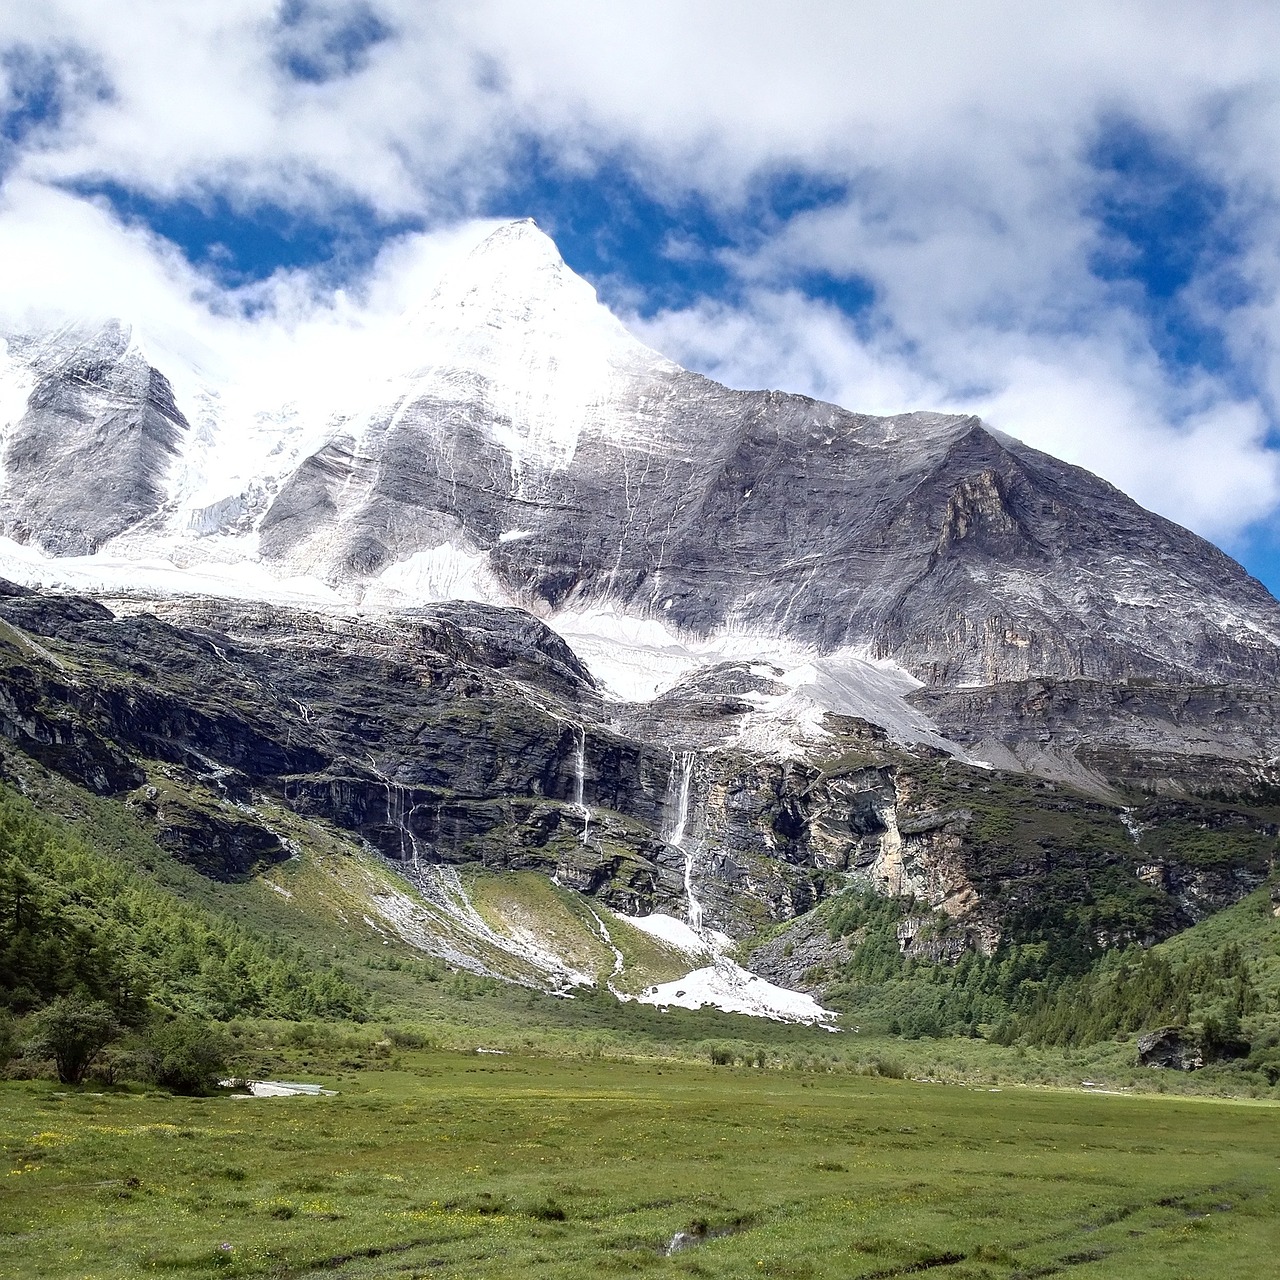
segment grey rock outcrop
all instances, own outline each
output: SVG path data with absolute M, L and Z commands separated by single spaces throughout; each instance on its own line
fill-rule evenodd
M 34 541 L 53 556 L 87 554 L 157 511 L 165 501 L 168 472 L 188 425 L 165 378 L 133 343 L 130 328 L 116 321 L 94 329 L 67 328 L 52 335 L 10 339 L 10 347 L 25 361 L 34 379 L 23 414 L 11 429 L 3 458 L 3 490 L 0 496 L 0 531 L 20 542 Z
M 1201 1068 L 1205 1065 L 1205 1058 L 1194 1038 L 1186 1028 L 1174 1027 L 1164 1027 L 1140 1036 L 1137 1043 L 1137 1057 L 1140 1065 L 1149 1067 L 1189 1071 Z

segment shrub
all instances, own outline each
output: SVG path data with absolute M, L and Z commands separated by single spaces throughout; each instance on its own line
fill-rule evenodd
M 401 1028 L 387 1028 L 386 1036 L 395 1047 L 401 1049 L 418 1050 L 428 1047 L 430 1042 L 427 1037 L 418 1032 Z
M 531 1206 L 528 1212 L 530 1217 L 543 1221 L 550 1221 L 563 1222 L 568 1217 L 565 1210 L 556 1200 L 548 1198 Z
M 228 1039 L 221 1028 L 192 1019 L 180 1019 L 154 1027 L 149 1037 L 146 1053 L 152 1081 L 177 1093 L 190 1095 L 210 1093 L 226 1073 L 230 1048 Z
M 291 1047 L 300 1048 L 309 1048 L 314 1046 L 316 1029 L 313 1024 L 306 1022 L 301 1022 L 293 1025 L 287 1029 L 284 1038 L 285 1043 Z
M 88 1076 L 96 1082 L 108 1085 L 115 1085 L 123 1081 L 146 1079 L 149 1074 L 149 1059 L 136 1043 L 111 1044 L 102 1051 L 94 1061 Z
M 26 1046 L 28 1054 L 54 1059 L 60 1082 L 68 1084 L 79 1084 L 104 1048 L 119 1035 L 120 1028 L 110 1007 L 102 1001 L 89 1000 L 79 995 L 59 997 L 30 1018 L 32 1034 Z

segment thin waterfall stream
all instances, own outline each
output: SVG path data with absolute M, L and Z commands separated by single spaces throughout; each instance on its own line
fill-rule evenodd
M 585 725 L 577 725 L 577 731 L 575 757 L 575 804 L 583 818 L 582 844 L 587 844 L 591 818 L 591 810 L 586 804 L 584 798 L 585 757 L 586 735 Z
M 410 860 L 415 868 L 420 867 L 420 852 L 418 840 L 412 829 L 413 814 L 423 805 L 407 803 L 412 798 L 410 792 L 400 784 L 395 782 L 379 767 L 371 755 L 370 765 L 385 789 L 386 824 L 397 832 L 399 841 L 399 860 L 402 864 Z
M 583 818 L 582 844 L 587 844 L 591 820 L 591 810 L 585 801 L 585 776 L 586 730 L 585 724 L 569 720 L 535 698 L 530 698 L 531 702 L 558 725 L 572 730 L 575 736 L 574 755 L 574 806 Z
M 684 858 L 684 880 L 687 922 L 696 931 L 701 932 L 703 927 L 703 908 L 695 893 L 693 882 L 693 852 L 689 845 L 687 830 L 689 821 L 695 752 L 672 752 L 671 779 L 668 790 L 669 829 L 663 833 L 664 842 L 681 852 Z

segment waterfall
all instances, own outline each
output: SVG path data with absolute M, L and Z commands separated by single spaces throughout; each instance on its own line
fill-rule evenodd
M 665 843 L 681 852 L 684 858 L 684 881 L 687 921 L 698 932 L 703 928 L 703 908 L 696 895 L 693 883 L 693 853 L 687 837 L 687 832 L 694 767 L 694 752 L 682 752 L 678 754 L 673 751 L 671 776 L 668 788 L 667 807 L 671 825 L 661 834 Z
M 386 801 L 387 823 L 399 833 L 399 860 L 403 862 L 411 859 L 415 867 L 419 865 L 419 847 L 417 839 L 412 830 L 411 821 L 414 814 L 422 805 L 406 805 L 408 794 L 403 786 L 384 779 L 384 786 L 386 790 Z
M 397 832 L 399 841 L 398 860 L 402 863 L 411 860 L 414 867 L 419 867 L 420 853 L 417 839 L 412 830 L 412 817 L 422 805 L 405 805 L 411 794 L 402 786 L 391 780 L 370 757 L 371 766 L 384 787 L 386 819 L 387 825 Z
M 577 725 L 575 756 L 575 805 L 583 817 L 582 843 L 587 844 L 591 816 L 591 812 L 584 799 L 585 752 L 586 738 L 585 725 Z
M 585 724 L 569 720 L 531 696 L 530 702 L 563 729 L 571 729 L 574 735 L 574 781 L 573 804 L 583 818 L 582 843 L 587 844 L 591 819 L 591 810 L 585 800 L 585 771 L 586 729 Z
M 1120 821 L 1124 825 L 1135 845 L 1140 845 L 1144 827 L 1133 818 L 1133 808 L 1125 807 L 1120 810 Z
M 402 836 L 408 839 L 412 855 L 413 864 L 415 868 L 419 866 L 420 858 L 418 841 L 412 829 L 412 821 L 414 813 L 424 806 L 420 805 L 411 805 L 405 814 L 402 829 Z
M 606 981 L 607 988 L 611 993 L 620 998 L 630 998 L 623 995 L 615 986 L 612 979 L 622 974 L 625 964 L 625 958 L 623 953 L 614 942 L 608 929 L 600 915 L 584 900 L 586 909 L 596 924 L 601 939 L 613 954 L 613 968 L 610 976 Z

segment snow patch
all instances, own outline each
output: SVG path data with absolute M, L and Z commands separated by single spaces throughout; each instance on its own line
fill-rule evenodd
M 860 718 L 883 728 L 894 741 L 902 744 L 925 743 L 963 757 L 961 749 L 940 735 L 930 719 L 904 699 L 923 684 L 889 659 L 872 659 L 853 647 L 788 666 L 783 655 L 777 661 L 784 669 L 777 681 L 788 688 L 788 693 L 756 697 L 760 711 L 749 719 L 736 738 L 734 745 L 784 757 L 802 757 L 806 747 L 828 736 L 823 723 L 827 713 Z
M 774 985 L 743 968 L 723 953 L 735 947 L 732 937 L 710 928 L 696 929 L 686 922 L 660 912 L 642 917 L 618 916 L 620 920 L 704 964 L 679 979 L 650 987 L 634 999 L 645 1004 L 695 1009 L 707 1005 L 729 1012 L 786 1021 L 829 1024 L 839 1015 L 822 1008 L 810 996 Z
M 232 1078 L 218 1081 L 220 1088 L 244 1088 L 246 1093 L 237 1096 L 258 1098 L 273 1097 L 309 1096 L 337 1096 L 337 1092 L 318 1085 L 297 1082 L 275 1081 L 239 1081 Z
M 779 987 L 752 973 L 724 957 L 719 957 L 710 965 L 693 971 L 678 980 L 651 987 L 638 997 L 639 1002 L 659 1006 L 695 1009 L 708 1005 L 730 1012 L 782 1021 L 823 1024 L 834 1030 L 832 1024 L 839 1015 L 823 1008 L 809 995 Z
M 697 931 L 688 923 L 664 913 L 653 913 L 647 916 L 639 917 L 619 915 L 619 920 L 693 957 L 704 957 L 718 954 L 734 946 L 734 940 L 728 935 L 710 928 Z
M 362 602 L 363 606 L 381 609 L 409 606 L 448 600 L 464 600 L 497 604 L 507 604 L 506 594 L 490 568 L 487 551 L 471 551 L 446 542 L 434 548 L 417 552 L 405 560 L 391 565 L 366 589 Z
M 586 611 L 559 611 L 544 620 L 565 640 L 601 684 L 607 694 L 621 701 L 647 702 L 673 686 L 690 673 L 717 660 L 709 653 L 698 652 L 659 621 L 618 612 L 608 604 Z
M 647 703 L 695 672 L 726 662 L 748 662 L 751 674 L 782 683 L 787 691 L 780 694 L 749 693 L 743 697 L 759 706 L 731 744 L 766 754 L 795 758 L 805 755 L 806 748 L 828 736 L 822 722 L 828 713 L 859 717 L 884 728 L 893 740 L 902 744 L 925 743 L 961 756 L 961 749 L 940 735 L 931 720 L 904 699 L 923 683 L 889 659 L 875 658 L 851 646 L 826 655 L 795 645 L 776 635 L 731 628 L 702 639 L 681 636 L 657 619 L 631 616 L 606 603 L 587 611 L 560 611 L 545 620 L 566 641 L 610 696 L 626 701 Z
M 163 557 L 133 558 L 109 546 L 90 556 L 50 558 L 38 547 L 0 536 L 0 576 L 27 586 L 67 592 L 143 597 L 152 599 L 196 595 L 325 609 L 344 606 L 343 600 L 327 584 L 313 577 L 277 578 L 256 560 L 241 553 L 239 558 L 224 561 L 208 560 L 184 564 Z

